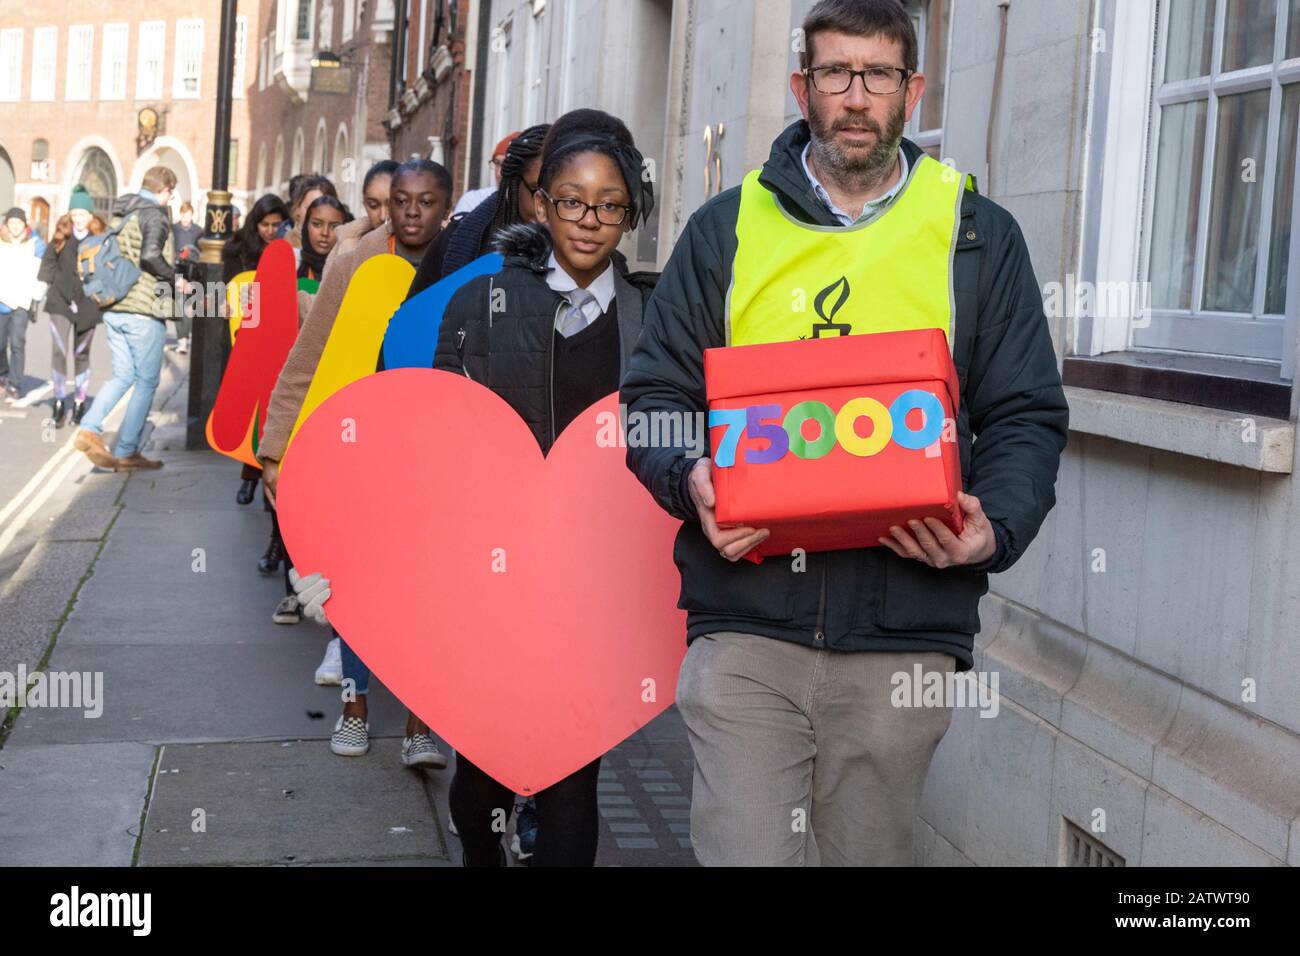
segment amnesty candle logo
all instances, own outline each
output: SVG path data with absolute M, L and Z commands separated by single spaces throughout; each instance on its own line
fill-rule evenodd
M 151 893 L 81 893 L 78 886 L 74 885 L 69 893 L 59 893 L 51 896 L 50 924 L 55 927 L 131 927 L 134 936 L 148 936 L 151 931 Z
M 835 316 L 846 302 L 850 294 L 850 286 L 846 276 L 842 276 L 835 282 L 820 290 L 814 300 L 814 309 L 821 320 L 812 327 L 812 338 L 819 338 L 825 336 L 843 336 L 852 334 L 851 323 L 834 323 Z M 827 303 L 833 293 L 836 297 L 827 312 Z

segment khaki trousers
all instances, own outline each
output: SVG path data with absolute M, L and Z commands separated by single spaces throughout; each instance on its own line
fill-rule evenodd
M 951 701 L 940 707 L 896 707 L 891 704 L 891 677 L 920 663 L 924 672 L 951 672 L 956 660 L 941 652 L 837 652 L 744 633 L 716 632 L 693 640 L 680 670 L 676 702 L 688 729 L 695 760 L 690 836 L 697 857 L 703 865 L 911 865 L 915 817 L 931 757 L 951 722 Z

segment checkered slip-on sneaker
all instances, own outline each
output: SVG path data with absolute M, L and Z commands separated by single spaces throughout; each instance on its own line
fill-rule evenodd
M 408 737 L 404 738 L 400 758 L 402 765 L 406 767 L 430 767 L 436 769 L 441 769 L 447 767 L 447 759 L 439 750 L 430 736 L 418 733 Z
M 292 595 L 282 598 L 272 615 L 273 622 L 277 624 L 290 625 L 301 623 L 301 608 L 297 598 Z
M 334 754 L 344 756 L 361 756 L 366 754 L 369 748 L 368 723 L 358 716 L 340 716 L 330 740 L 330 749 Z

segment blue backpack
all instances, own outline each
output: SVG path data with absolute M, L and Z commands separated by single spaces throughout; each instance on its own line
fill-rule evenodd
M 127 216 L 116 227 L 97 236 L 88 236 L 79 243 L 77 254 L 77 270 L 86 295 L 98 304 L 99 308 L 107 308 L 124 298 L 135 285 L 141 274 L 141 269 L 123 254 L 117 236 L 131 217 Z

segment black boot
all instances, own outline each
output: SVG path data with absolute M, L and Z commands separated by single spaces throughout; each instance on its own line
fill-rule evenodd
M 73 424 L 80 425 L 86 411 L 86 402 L 83 400 L 76 400 L 73 405 L 72 416 L 72 420 Z
M 278 572 L 285 555 L 284 546 L 279 534 L 273 530 L 271 539 L 267 549 L 257 566 L 259 571 L 265 575 L 271 575 Z
M 251 503 L 254 498 L 258 481 L 257 479 L 247 479 L 242 481 L 236 495 L 236 500 L 239 505 L 247 505 Z
M 66 420 L 68 409 L 66 399 L 59 398 L 54 400 L 52 416 L 55 429 L 64 427 Z

